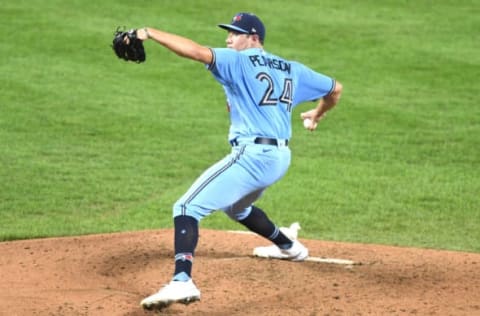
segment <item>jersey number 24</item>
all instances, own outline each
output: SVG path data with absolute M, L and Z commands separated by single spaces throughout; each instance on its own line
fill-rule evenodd
M 293 88 L 292 79 L 288 78 L 284 78 L 283 91 L 278 99 L 274 97 L 275 93 L 274 86 L 274 82 L 272 78 L 267 73 L 261 72 L 257 74 L 256 79 L 267 82 L 267 87 L 261 100 L 259 104 L 261 106 L 276 106 L 279 102 L 283 103 L 287 105 L 287 111 L 290 112 L 292 106 Z

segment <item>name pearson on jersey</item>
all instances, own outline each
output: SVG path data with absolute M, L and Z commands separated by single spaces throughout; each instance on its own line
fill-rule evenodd
M 257 55 L 250 55 L 249 57 L 251 62 L 254 67 L 268 67 L 274 69 L 275 69 L 286 72 L 290 75 L 291 69 L 291 64 L 279 59 L 269 58 L 265 56 Z

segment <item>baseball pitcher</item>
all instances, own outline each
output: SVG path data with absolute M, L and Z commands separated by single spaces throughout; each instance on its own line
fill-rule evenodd
M 314 130 L 327 111 L 336 105 L 341 95 L 342 85 L 337 81 L 298 62 L 285 59 L 264 49 L 266 34 L 264 24 L 255 14 L 238 12 L 228 24 L 220 24 L 219 27 L 227 31 L 226 48 L 212 48 L 201 45 L 187 38 L 149 27 L 134 30 L 132 38 L 140 41 L 152 40 L 181 56 L 204 64 L 206 68 L 223 87 L 227 100 L 231 123 L 227 139 L 231 145 L 231 152 L 204 172 L 173 206 L 175 265 L 173 276 L 169 283 L 154 294 L 144 299 L 140 304 L 147 309 L 161 309 L 175 302 L 186 304 L 200 299 L 200 292 L 192 280 L 192 265 L 199 236 L 198 229 L 200 220 L 215 211 L 221 211 L 250 230 L 271 241 L 272 246 L 255 249 L 254 253 L 264 257 L 297 261 L 304 261 L 308 256 L 308 249 L 297 240 L 281 231 L 255 203 L 266 189 L 284 176 L 290 164 L 291 156 L 289 145 L 292 135 L 291 123 L 293 111 L 298 104 L 308 101 L 317 101 L 316 107 L 300 115 L 309 130 Z

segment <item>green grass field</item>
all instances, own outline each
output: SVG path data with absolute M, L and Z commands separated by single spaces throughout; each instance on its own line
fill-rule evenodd
M 480 109 L 478 105 L 480 66 L 480 22 L 473 0 L 372 1 L 332 0 L 316 1 L 136 1 L 101 1 L 90 4 L 76 0 L 21 0 L 2 3 L 0 25 L 2 30 L 0 79 L 0 240 L 165 228 L 172 227 L 171 206 L 203 170 L 231 150 L 227 142 L 228 116 L 222 89 L 201 64 L 180 58 L 152 42 L 145 43 L 148 61 L 144 64 L 125 63 L 115 57 L 110 45 L 116 26 L 136 27 L 151 26 L 189 37 L 207 46 L 223 47 L 226 34 L 215 25 L 226 22 L 238 11 L 253 11 L 262 18 L 267 28 L 266 49 L 286 58 L 298 60 L 319 71 L 336 78 L 345 85 L 342 100 L 313 134 L 304 129 L 298 115 L 314 104 L 302 104 L 294 111 L 293 164 L 285 178 L 269 189 L 258 203 L 279 224 L 302 223 L 302 238 L 411 246 L 480 252 Z M 222 214 L 216 213 L 201 223 L 203 228 L 242 229 Z

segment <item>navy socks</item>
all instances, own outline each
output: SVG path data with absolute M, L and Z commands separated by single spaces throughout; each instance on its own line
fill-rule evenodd
M 198 230 L 198 222 L 195 218 L 188 216 L 182 216 L 174 217 L 175 238 L 174 242 L 175 256 L 175 265 L 174 280 L 181 281 L 187 281 L 191 277 L 192 265 L 194 256 L 194 252 L 197 245 L 199 235 Z
M 291 247 L 292 241 L 282 233 L 279 229 L 267 216 L 261 209 L 255 206 L 252 206 L 252 211 L 245 219 L 238 221 L 246 227 L 251 231 L 256 233 L 270 240 L 279 247 L 283 249 L 287 249 Z
M 174 218 L 174 225 L 175 233 L 174 237 L 175 261 L 175 270 L 173 280 L 180 281 L 187 281 L 191 278 L 191 274 L 195 248 L 196 248 L 199 236 L 198 227 L 198 222 L 194 217 L 182 215 Z M 292 241 L 282 233 L 279 229 L 267 216 L 260 208 L 252 205 L 252 211 L 245 219 L 238 221 L 250 230 L 271 241 L 279 247 L 283 249 L 289 249 L 292 245 Z

